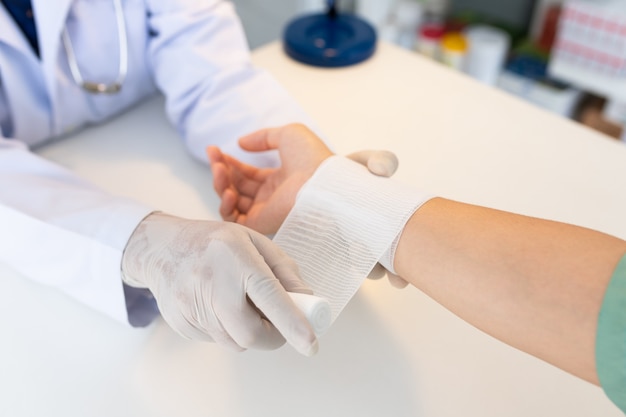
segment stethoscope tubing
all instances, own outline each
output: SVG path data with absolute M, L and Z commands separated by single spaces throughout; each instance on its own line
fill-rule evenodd
M 67 28 L 64 28 L 62 34 L 62 41 L 66 52 L 69 68 L 75 83 L 80 87 L 86 91 L 93 94 L 114 94 L 120 91 L 127 75 L 128 69 L 128 42 L 125 19 L 121 0 L 113 0 L 118 31 L 119 47 L 119 64 L 118 75 L 115 81 L 110 84 L 84 80 L 78 64 L 76 56 Z

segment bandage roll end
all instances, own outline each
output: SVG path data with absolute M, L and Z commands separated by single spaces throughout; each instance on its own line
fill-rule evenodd
M 328 330 L 332 321 L 332 315 L 330 303 L 326 299 L 312 295 L 297 293 L 288 293 L 295 304 L 305 315 L 312 327 L 316 335 L 320 336 Z

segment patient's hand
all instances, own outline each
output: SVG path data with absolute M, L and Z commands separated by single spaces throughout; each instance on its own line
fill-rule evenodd
M 303 125 L 293 124 L 282 127 L 261 130 L 241 138 L 238 142 L 242 149 L 254 152 L 278 149 L 282 165 L 278 168 L 262 169 L 245 164 L 230 156 L 222 153 L 217 147 L 211 146 L 207 150 L 214 178 L 214 187 L 221 199 L 220 214 L 224 220 L 236 222 L 254 229 L 263 234 L 275 234 L 294 204 L 297 193 L 302 186 L 311 176 L 323 160 L 333 154 L 316 135 Z

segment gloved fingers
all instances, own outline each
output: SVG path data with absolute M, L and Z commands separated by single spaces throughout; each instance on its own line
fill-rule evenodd
M 300 353 L 306 356 L 311 356 L 318 352 L 318 343 L 313 329 L 305 316 L 293 302 L 279 281 L 273 277 L 259 275 L 256 268 L 254 273 L 248 281 L 247 292 L 249 297 L 254 304 L 267 318 L 286 340 L 293 347 Z
M 382 278 L 386 275 L 387 271 L 380 263 L 377 263 L 367 276 L 368 279 L 377 280 Z
M 363 150 L 365 151 L 360 151 L 349 154 L 347 157 L 358 163 L 367 167 L 375 175 L 386 177 L 391 177 L 397 170 L 399 163 L 396 155 L 392 152 L 384 150 Z
M 381 151 L 375 151 L 370 158 L 367 166 L 370 171 L 380 176 L 389 177 L 395 174 L 398 168 L 399 164 L 398 157 L 392 152 L 383 150 Z
M 388 272 L 387 275 L 388 275 L 388 279 L 391 285 L 396 288 L 401 289 L 405 288 L 409 283 L 405 280 L 399 276 L 391 273 L 392 272 Z
M 160 307 L 161 313 L 164 319 L 174 331 L 184 338 L 195 341 L 214 342 L 222 346 L 238 352 L 245 350 L 234 341 L 224 330 L 220 323 L 216 321 L 213 315 L 201 311 L 202 309 L 197 307 L 197 303 L 194 303 L 196 309 L 192 312 L 186 311 L 187 307 L 173 306 L 169 308 L 167 305 Z M 184 311 L 188 312 L 185 315 Z
M 278 348 L 285 344 L 285 339 L 274 325 L 260 315 L 256 308 L 250 304 L 244 295 L 244 299 L 239 306 L 228 305 L 223 308 L 218 307 L 221 302 L 216 306 L 216 315 L 230 338 L 239 346 L 245 349 L 273 350 Z M 233 308 L 237 309 L 235 312 Z
M 399 276 L 388 271 L 379 263 L 377 263 L 372 270 L 368 275 L 367 279 L 378 280 L 387 275 L 389 283 L 395 288 L 402 289 L 406 287 L 409 283 L 405 280 Z
M 212 310 L 226 331 L 238 345 L 245 348 L 274 349 L 285 343 L 285 339 L 301 352 L 308 354 L 312 349 L 311 345 L 315 339 L 313 331 L 304 314 L 297 308 L 266 262 L 264 254 L 272 250 L 281 254 L 286 258 L 285 254 L 266 237 L 251 230 L 230 225 L 231 232 L 235 230 L 242 234 L 237 237 L 238 233 L 229 233 L 230 237 L 228 242 L 215 241 L 209 251 L 221 260 L 220 264 L 212 266 L 206 273 L 215 279 L 210 288 L 203 289 L 205 299 L 211 299 Z M 234 269 L 230 262 L 237 264 Z M 255 241 L 250 237 L 254 235 Z
M 252 242 L 270 269 L 286 291 L 291 292 L 303 293 L 312 295 L 314 291 L 300 279 L 298 264 L 278 247 L 267 237 L 255 232 L 250 234 Z
M 247 291 L 248 295 L 255 305 L 280 332 L 287 341 L 291 345 L 299 352 L 307 356 L 315 354 L 318 348 L 317 340 L 313 329 L 304 315 L 293 302 L 286 291 L 311 293 L 310 288 L 299 278 L 297 266 L 293 260 L 265 236 L 255 232 L 250 233 L 252 242 L 260 254 L 257 265 L 252 265 L 254 273 L 248 281 Z M 258 275 L 263 268 L 267 268 L 267 275 Z
M 193 279 L 195 289 L 193 293 L 193 304 L 191 312 L 192 316 L 187 320 L 190 325 L 209 335 L 215 343 L 237 352 L 245 351 L 246 346 L 239 343 L 230 332 L 227 325 L 219 318 L 219 309 L 212 301 L 211 286 L 207 280 L 201 279 Z

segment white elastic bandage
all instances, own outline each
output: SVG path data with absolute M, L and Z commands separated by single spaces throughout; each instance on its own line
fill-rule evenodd
M 315 333 L 319 336 L 326 332 L 331 325 L 332 313 L 329 302 L 325 299 L 317 296 L 299 293 L 295 293 L 289 292 L 288 294 L 296 305 L 303 313 L 311 325 Z
M 363 166 L 344 157 L 334 156 L 325 160 L 312 177 L 300 190 L 294 207 L 274 238 L 274 242 L 296 261 L 300 269 L 301 277 L 313 290 L 315 295 L 326 298 L 330 302 L 333 322 L 357 291 L 364 279 L 394 242 L 415 210 L 432 197 L 394 180 L 373 175 Z M 394 247 L 386 257 L 392 262 Z

